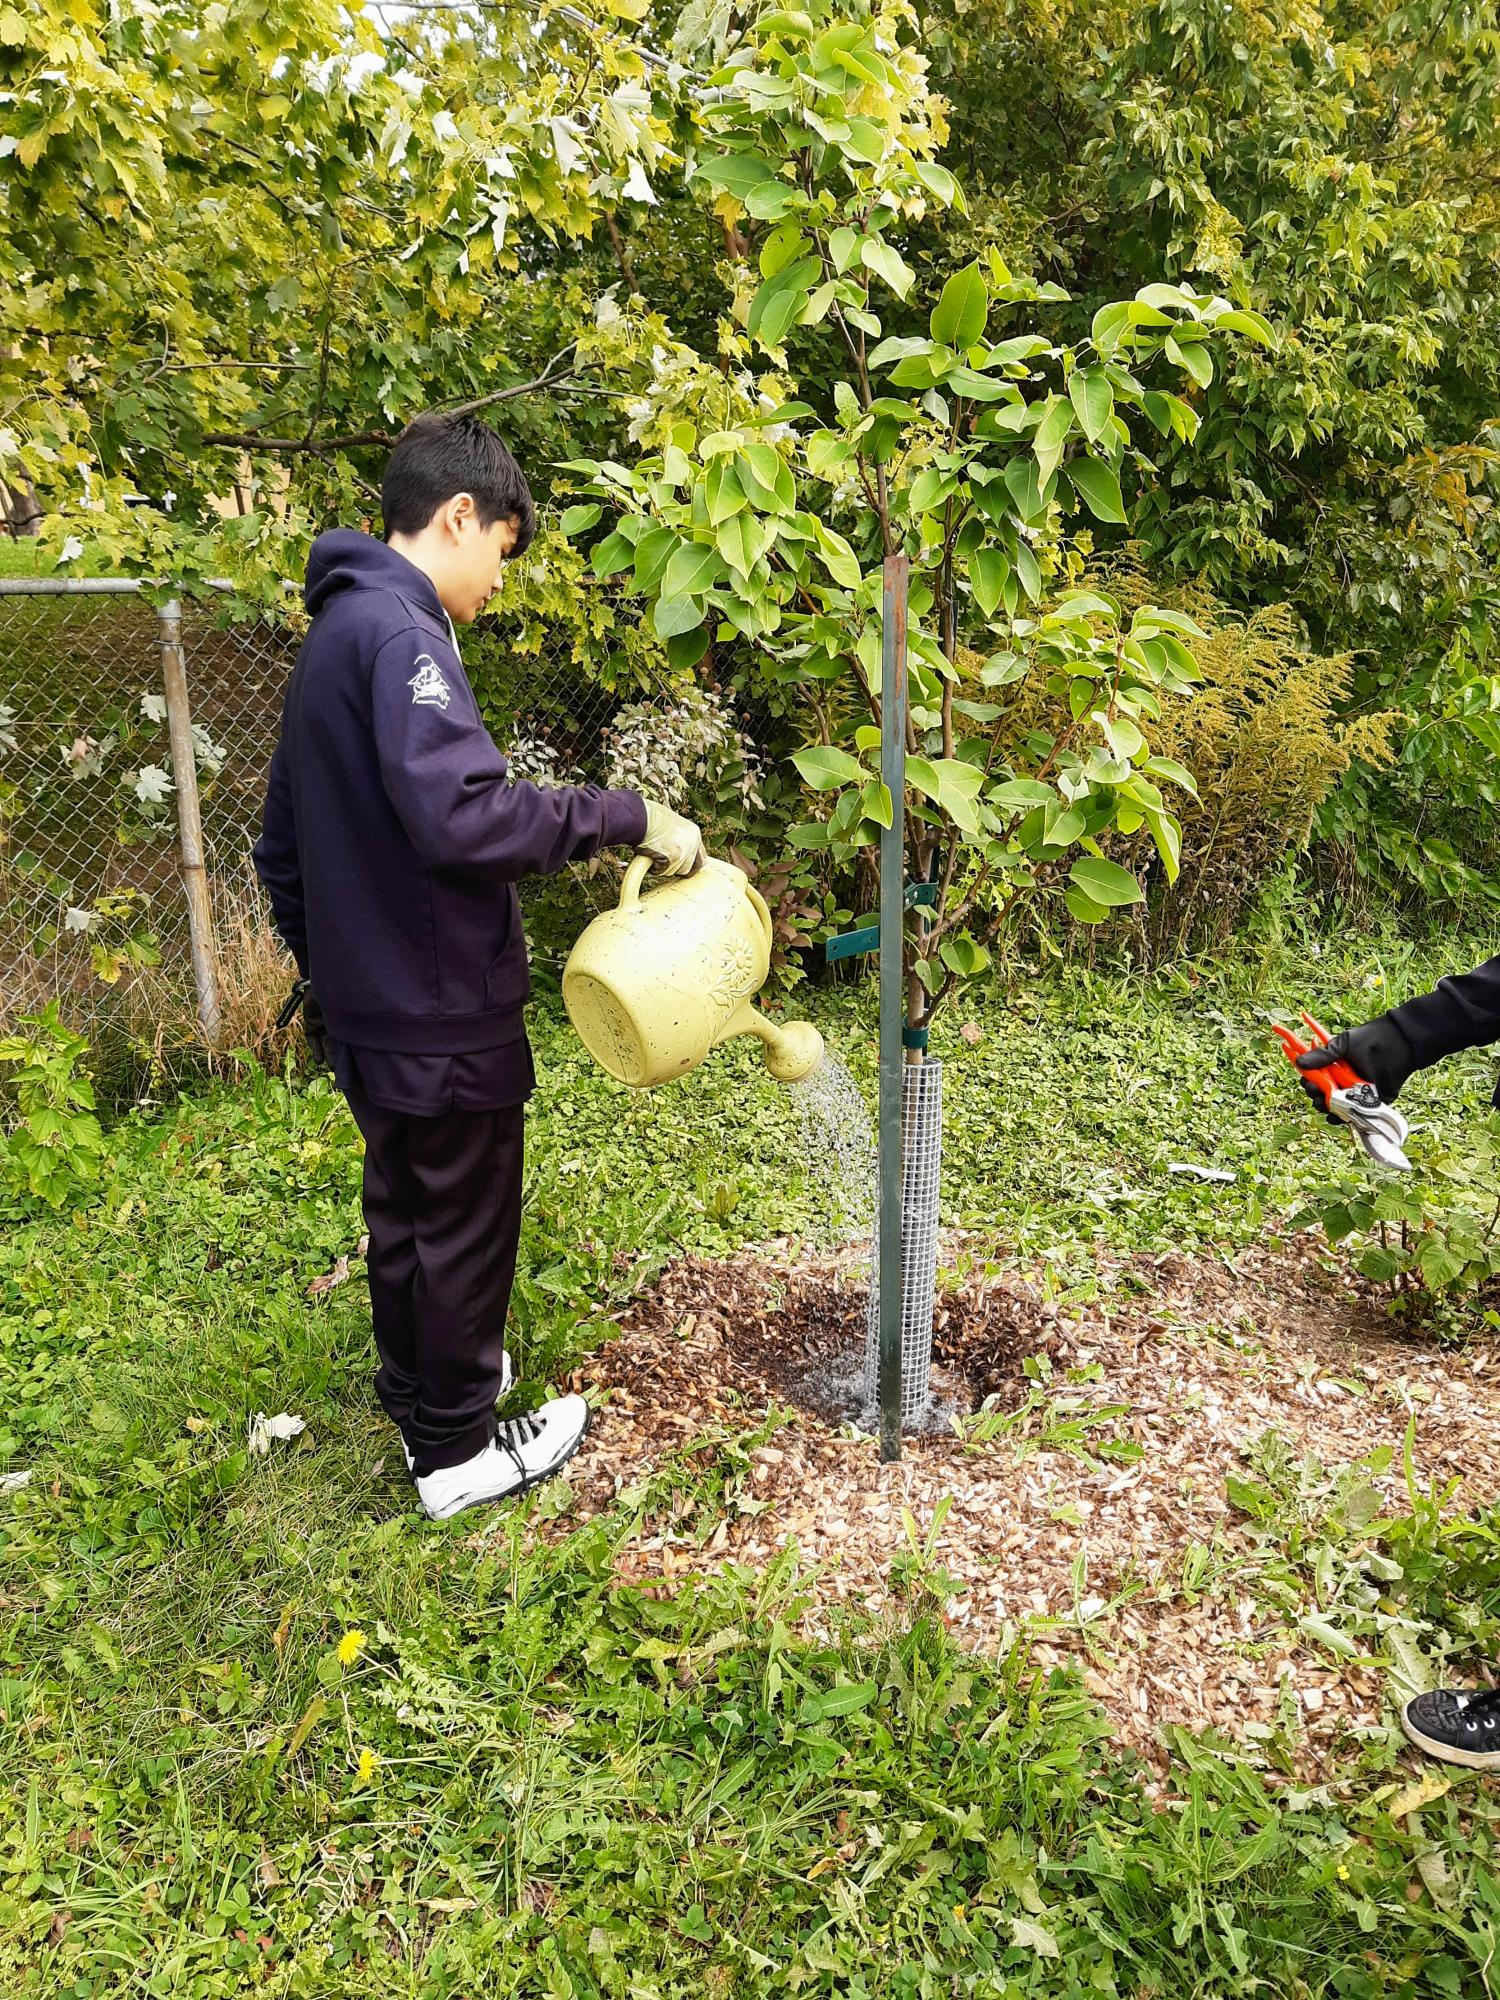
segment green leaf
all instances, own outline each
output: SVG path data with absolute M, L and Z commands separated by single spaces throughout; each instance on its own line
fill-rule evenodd
M 1044 622 L 1044 627 L 1050 627 L 1053 621 L 1091 620 L 1096 617 L 1104 617 L 1114 621 L 1119 618 L 1120 608 L 1116 602 L 1098 593 L 1084 590 L 1067 591 L 1059 600 L 1054 611 Z
M 1032 1918 L 1016 1914 L 1009 1918 L 1012 1944 L 1016 1947 L 1031 1951 L 1044 1958 L 1060 1958 L 1061 1948 L 1055 1935 L 1043 1925 Z
M 1053 395 L 1047 399 L 1036 433 L 1035 444 L 1038 455 L 1060 451 L 1068 436 L 1074 422 L 1074 413 L 1069 403 L 1060 397 Z
M 715 528 L 732 515 L 746 506 L 746 497 L 733 461 L 727 457 L 715 457 L 709 465 L 704 483 L 704 489 L 709 521 Z
M 1002 651 L 990 656 L 982 665 L 979 678 L 983 687 L 990 688 L 1009 685 L 1024 677 L 1027 670 L 1026 660 L 1021 656 L 1009 651 Z
M 1072 483 L 1093 515 L 1101 521 L 1122 524 L 1126 521 L 1118 476 L 1112 468 L 1097 459 L 1081 458 L 1071 461 L 1066 469 Z
M 707 624 L 700 624 L 693 629 L 672 635 L 666 642 L 666 651 L 669 663 L 676 671 L 686 671 L 697 665 L 707 652 L 711 637 Z
M 1005 467 L 1004 482 L 1021 520 L 1028 525 L 1041 518 L 1051 497 L 1052 483 L 1050 479 L 1044 484 L 1034 458 L 1013 458 Z
M 915 356 L 932 356 L 935 343 L 925 338 L 913 336 L 891 336 L 881 341 L 870 353 L 867 365 L 872 368 L 884 368 L 888 364 Z
M 1145 636 L 1164 631 L 1180 634 L 1186 637 L 1202 639 L 1208 635 L 1188 614 L 1152 606 L 1142 606 L 1132 617 L 1131 636 Z
M 988 313 L 988 292 L 985 280 L 978 264 L 973 263 L 953 274 L 944 285 L 940 298 L 930 317 L 930 329 L 933 339 L 955 349 L 966 350 L 983 339 Z
M 966 931 L 941 940 L 939 955 L 945 967 L 960 978 L 972 978 L 987 968 L 990 962 L 989 953 L 983 945 Z
M 740 152 L 724 154 L 699 160 L 696 177 L 701 178 L 714 188 L 728 193 L 743 201 L 752 189 L 776 178 L 777 168 L 773 161 L 757 153 Z
M 874 1679 L 831 1689 L 814 1696 L 822 1718 L 843 1716 L 860 1711 L 874 1703 L 878 1696 L 878 1686 Z
M 815 519 L 816 538 L 825 566 L 836 582 L 846 589 L 857 589 L 862 579 L 862 569 L 857 555 L 845 538 Z
M 630 567 L 634 561 L 635 551 L 631 543 L 617 532 L 612 532 L 596 545 L 590 557 L 590 566 L 597 577 L 604 578 L 618 573 Z
M 867 238 L 861 245 L 861 260 L 865 267 L 876 273 L 899 298 L 905 298 L 914 280 L 914 273 L 904 262 L 894 247 L 878 238 Z
M 571 506 L 565 510 L 559 523 L 559 530 L 564 536 L 572 537 L 586 531 L 597 523 L 602 515 L 602 507 L 597 503 L 584 503 Z
M 1169 883 L 1175 883 L 1179 876 L 1182 839 L 1181 827 L 1172 815 L 1163 811 L 1147 811 L 1145 818 L 1160 857 Z
M 716 547 L 733 572 L 742 578 L 747 578 L 765 552 L 772 538 L 772 529 L 746 510 L 730 516 L 719 524 L 716 533 Z
M 1040 780 L 1012 778 L 995 785 L 988 793 L 989 802 L 1001 810 L 1028 810 L 1037 806 L 1045 807 L 1057 803 L 1057 795 L 1052 786 Z
M 1215 328 L 1238 332 L 1267 347 L 1274 347 L 1276 343 L 1276 334 L 1268 321 L 1260 313 L 1250 310 L 1235 309 L 1218 315 L 1211 320 Z
M 1141 767 L 1142 771 L 1176 785 L 1187 792 L 1195 799 L 1199 797 L 1195 779 L 1187 767 L 1169 757 L 1154 755 L 1145 760 Z
M 957 183 L 948 170 L 932 162 L 918 160 L 911 163 L 917 177 L 938 200 L 948 206 L 963 210 L 963 199 Z
M 977 807 L 977 795 L 983 780 L 983 773 L 976 767 L 955 759 L 931 760 L 918 756 L 906 759 L 906 773 L 910 786 L 930 800 L 964 832 L 977 834 L 980 829 Z
M 1097 441 L 1110 426 L 1113 404 L 1113 388 L 1103 367 L 1094 366 L 1075 370 L 1069 382 L 1069 395 L 1085 436 L 1091 443 Z
M 888 829 L 893 825 L 893 803 L 891 791 L 883 781 L 873 780 L 865 785 L 861 798 L 861 815 Z
M 790 264 L 760 286 L 752 300 L 747 328 L 750 337 L 760 339 L 765 346 L 776 347 L 800 317 L 807 302 L 812 283 L 820 275 L 821 267 L 817 260 L 805 257 Z
M 765 510 L 790 514 L 795 508 L 795 485 L 789 469 L 774 446 L 759 439 L 745 445 L 741 459 L 741 480 L 748 492 L 752 482 L 766 497 L 762 505 Z M 759 496 L 750 491 L 751 502 L 756 504 Z
M 1112 718 L 1105 712 L 1099 711 L 1096 718 L 1113 754 L 1123 762 L 1132 762 L 1144 747 L 1145 740 L 1138 726 L 1128 717 L 1118 715 Z
M 975 601 L 986 618 L 992 617 L 998 607 L 1002 589 L 1010 568 L 1008 561 L 1001 550 L 991 547 L 976 550 L 969 562 L 970 581 Z
M 703 544 L 692 543 L 679 546 L 667 565 L 661 586 L 662 594 L 667 597 L 681 597 L 700 594 L 713 587 L 722 574 L 722 563 L 717 549 Z
M 1098 857 L 1085 855 L 1074 862 L 1070 870 L 1069 879 L 1089 901 L 1109 909 L 1140 903 L 1143 893 L 1137 880 L 1129 871 L 1118 864 Z
M 668 563 L 681 545 L 678 536 L 664 528 L 653 525 L 642 534 L 635 547 L 635 580 L 641 591 L 655 593 Z
M 787 838 L 790 845 L 798 850 L 811 851 L 827 849 L 830 843 L 829 828 L 825 822 L 815 821 L 795 824 L 788 831 Z
M 954 475 L 934 467 L 926 467 L 914 480 L 908 497 L 911 510 L 915 515 L 936 512 L 957 489 L 957 481 Z
M 703 610 L 688 597 L 673 597 L 664 595 L 658 599 L 653 612 L 653 626 L 658 636 L 665 640 L 687 632 L 703 621 Z
M 853 156 L 869 164 L 879 165 L 887 152 L 887 140 L 884 128 L 872 119 L 856 116 L 849 119 L 849 137 L 847 149 Z
M 1070 884 L 1065 890 L 1064 897 L 1065 905 L 1070 915 L 1077 921 L 1084 924 L 1093 925 L 1103 922 L 1109 913 L 1105 907 L 1096 903 L 1076 886 Z
M 1181 366 L 1202 387 L 1208 387 L 1213 379 L 1214 369 L 1212 357 L 1205 344 L 1200 341 L 1179 340 L 1169 336 L 1165 342 L 1165 351 L 1168 358 Z
M 834 230 L 829 237 L 828 246 L 836 274 L 843 276 L 857 259 L 860 239 L 857 232 L 852 228 L 845 226 Z
M 815 791 L 833 790 L 847 784 L 864 783 L 868 775 L 859 761 L 847 752 L 831 746 L 812 745 L 793 753 L 792 761 L 805 783 Z

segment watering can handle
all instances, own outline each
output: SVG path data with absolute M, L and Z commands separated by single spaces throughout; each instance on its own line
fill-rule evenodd
M 746 894 L 763 927 L 768 949 L 774 948 L 774 927 L 772 917 L 765 900 L 755 888 L 747 881 Z
M 629 911 L 639 907 L 642 888 L 654 864 L 651 855 L 637 854 L 627 868 L 622 886 L 619 906 L 621 910 Z M 774 925 L 771 913 L 763 896 L 745 879 L 745 893 L 763 929 L 768 949 L 774 947 Z
M 627 868 L 622 887 L 619 907 L 623 910 L 632 910 L 638 906 L 642 887 L 654 864 L 652 856 L 637 853 Z

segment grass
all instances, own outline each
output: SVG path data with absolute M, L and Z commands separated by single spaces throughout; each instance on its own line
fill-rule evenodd
M 894 1581 L 902 1612 L 815 1638 L 802 1628 L 796 1551 L 765 1574 L 707 1570 L 671 1594 L 620 1587 L 612 1555 L 648 1522 L 662 1482 L 712 1502 L 715 1465 L 675 1466 L 551 1549 L 533 1531 L 562 1496 L 436 1528 L 421 1521 L 370 1398 L 367 1311 L 358 1279 L 311 1301 L 306 1289 L 358 1236 L 358 1161 L 348 1115 L 330 1088 L 251 1071 L 235 1085 L 126 1117 L 111 1131 L 105 1184 L 76 1216 L 15 1218 L 0 1242 L 0 1467 L 30 1469 L 31 1483 L 0 1500 L 0 1991 L 19 2000 L 268 1994 L 357 2000 L 800 1993 L 852 1996 L 1467 1996 L 1492 1990 L 1499 1915 L 1492 1800 L 1481 1779 L 1423 1788 L 1386 1735 L 1300 1790 L 1263 1745 L 1173 1737 L 1170 1790 L 1154 1799 L 1071 1673 L 1037 1674 L 1025 1652 L 978 1660 L 953 1646 L 922 1522 Z M 1342 1164 L 1342 1139 L 1305 1116 L 1255 1011 L 1304 999 L 1335 1020 L 1364 1014 L 1452 965 L 1391 937 L 1312 957 L 1302 944 L 1188 987 L 1069 974 L 975 1009 L 976 1043 L 947 1034 L 948 1217 L 1051 1265 L 1054 1283 L 1086 1292 L 1095 1243 L 1226 1248 L 1262 1235 Z M 528 1214 L 512 1341 L 534 1382 L 556 1378 L 663 1259 L 775 1235 L 827 1233 L 826 1193 L 801 1172 L 789 1106 L 742 1045 L 678 1088 L 632 1097 L 596 1075 L 545 1005 L 534 1027 L 544 1086 L 532 1124 Z M 1500 1529 L 1413 1490 L 1408 1512 L 1373 1527 L 1354 1502 L 1355 1476 L 1293 1467 L 1268 1446 L 1238 1496 L 1263 1545 L 1256 1575 L 1283 1617 L 1331 1602 L 1359 1644 L 1389 1663 L 1403 1620 L 1420 1620 L 1458 1660 L 1489 1651 L 1500 1624 Z M 1483 1118 L 1488 1079 L 1475 1058 L 1412 1086 L 1438 1145 Z M 869 1019 L 847 997 L 817 1004 L 828 1036 L 870 1083 Z M 301 1413 L 309 1429 L 262 1461 L 244 1449 L 252 1411 Z M 1245 1579 L 1207 1550 L 1184 1588 L 1239 1591 Z M 1228 1186 L 1171 1176 L 1174 1160 L 1230 1167 Z

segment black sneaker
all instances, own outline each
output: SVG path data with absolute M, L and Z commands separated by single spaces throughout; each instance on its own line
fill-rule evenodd
M 1418 1695 L 1406 1703 L 1400 1716 L 1407 1739 L 1426 1754 L 1447 1763 L 1478 1770 L 1500 1769 L 1500 1689 L 1464 1691 L 1440 1690 Z

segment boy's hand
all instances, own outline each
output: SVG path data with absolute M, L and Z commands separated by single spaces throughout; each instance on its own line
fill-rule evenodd
M 659 802 L 647 799 L 645 803 L 647 816 L 645 836 L 637 851 L 650 857 L 655 865 L 653 871 L 667 877 L 691 876 L 701 868 L 706 857 L 701 831 L 694 823 Z
M 319 1069 L 332 1069 L 332 1054 L 325 1021 L 320 1005 L 309 990 L 303 1001 L 302 1014 L 302 1027 L 307 1048 L 314 1063 Z
M 1374 1086 L 1383 1102 L 1392 1104 L 1416 1067 L 1406 1036 L 1383 1015 L 1366 1024 L 1335 1034 L 1326 1046 L 1313 1048 L 1297 1059 L 1297 1068 L 1305 1073 L 1341 1060 Z M 1322 1095 L 1310 1081 L 1304 1081 L 1303 1088 L 1320 1113 L 1325 1109 Z

